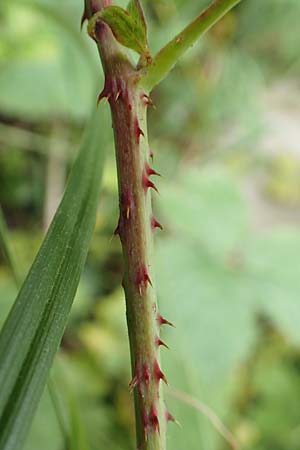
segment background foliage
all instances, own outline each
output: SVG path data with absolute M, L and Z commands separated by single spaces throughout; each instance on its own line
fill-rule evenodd
M 164 176 L 159 183 L 161 196 L 155 199 L 156 214 L 165 227 L 156 240 L 158 291 L 162 313 L 176 324 L 176 329 L 166 330 L 163 338 L 173 350 L 163 355 L 165 369 L 171 386 L 200 400 L 214 410 L 236 437 L 241 450 L 300 450 L 300 336 L 299 327 L 300 207 L 299 62 L 300 31 L 298 25 L 300 6 L 298 0 L 244 0 L 241 4 L 192 49 L 154 94 L 157 109 L 150 112 L 150 138 L 156 166 Z M 26 274 L 63 191 L 64 184 L 87 118 L 103 81 L 95 49 L 84 32 L 80 35 L 78 30 L 82 9 L 82 1 L 19 0 L 12 2 L 4 0 L 0 5 L 0 200 L 9 229 L 9 235 L 20 274 Z M 118 215 L 117 187 L 111 130 L 102 139 L 108 155 L 95 235 L 67 330 L 53 369 L 53 378 L 59 393 L 58 402 L 67 426 L 73 437 L 69 443 L 64 440 L 47 391 L 42 401 L 26 449 L 131 449 L 134 445 L 132 400 L 128 390 L 129 362 L 123 293 L 120 287 L 122 272 L 120 246 L 117 239 L 111 239 Z M 228 447 L 205 415 L 174 398 L 170 389 L 166 391 L 169 408 L 182 425 L 182 429 L 170 425 L 169 449 L 222 450 Z M 150 30 L 150 46 L 153 52 L 184 26 L 208 1 L 159 0 L 144 2 Z M 3 322 L 16 294 L 14 279 L 3 254 L 0 267 L 0 318 Z

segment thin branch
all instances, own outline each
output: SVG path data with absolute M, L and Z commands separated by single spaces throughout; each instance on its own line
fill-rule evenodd
M 242 0 L 216 0 L 181 32 L 157 53 L 152 62 L 145 70 L 140 82 L 143 87 L 149 92 L 153 89 L 153 87 L 163 80 L 171 70 L 182 55 L 207 31 L 227 13 L 231 9 Z
M 207 417 L 213 426 L 227 442 L 230 446 L 232 450 L 239 450 L 239 446 L 236 439 L 232 433 L 225 425 L 213 410 L 208 406 L 199 400 L 194 398 L 183 392 L 173 389 L 168 389 L 167 393 L 168 392 L 171 396 L 192 407 Z

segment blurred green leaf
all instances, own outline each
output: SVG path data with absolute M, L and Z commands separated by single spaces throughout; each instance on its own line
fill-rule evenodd
M 168 331 L 168 338 L 163 338 L 174 351 L 163 355 L 166 371 L 174 387 L 200 399 L 219 414 L 223 418 L 230 389 L 230 378 L 237 367 L 249 354 L 256 336 L 253 317 L 256 305 L 251 291 L 252 285 L 244 269 L 243 252 L 243 244 L 249 232 L 248 221 L 248 213 L 238 187 L 222 168 L 210 167 L 201 171 L 194 169 L 185 170 L 175 183 L 163 189 L 164 193 L 161 200 L 166 228 L 169 232 L 169 238 L 160 241 L 157 251 L 158 291 L 162 314 L 177 326 L 175 331 Z M 185 429 L 184 434 L 176 427 L 169 427 L 170 445 L 174 450 L 186 447 L 195 450 L 200 447 L 209 450 L 216 449 L 217 442 L 221 439 L 207 419 L 189 407 L 172 400 L 168 401 L 172 412 Z
M 3 48 L 3 55 L 1 59 L 0 84 L 0 100 L 2 113 L 37 120 L 61 117 L 76 119 L 82 119 L 87 117 L 92 105 L 95 88 L 98 82 L 99 71 L 90 69 L 95 67 L 92 49 L 92 44 L 84 33 L 79 34 L 80 11 L 82 7 L 77 1 L 74 5 L 57 2 L 46 2 L 42 0 L 20 0 L 14 3 L 8 2 L 3 5 L 3 20 L 6 25 L 1 44 Z M 72 14 L 68 13 L 72 6 Z
M 157 266 L 159 294 L 162 313 L 176 325 L 176 331 L 168 331 L 168 338 L 163 338 L 175 352 L 164 355 L 166 371 L 174 387 L 187 392 L 205 402 L 223 418 L 230 400 L 237 370 L 248 358 L 258 337 L 257 320 L 259 312 L 267 315 L 292 343 L 299 344 L 300 338 L 299 324 L 300 318 L 298 295 L 300 289 L 299 276 L 300 232 L 291 228 L 262 233 L 255 232 L 248 224 L 248 214 L 238 186 L 224 170 L 211 167 L 204 170 L 188 169 L 176 182 L 163 189 L 165 195 L 161 197 L 162 209 L 169 232 L 168 238 L 160 241 L 157 251 Z M 170 428 L 170 446 L 175 450 L 188 446 L 196 450 L 201 442 L 206 449 L 215 449 L 217 444 L 217 434 L 206 420 L 190 409 L 171 400 L 172 411 L 183 425 L 184 433 L 174 427 Z
M 300 450 L 299 412 L 298 401 L 300 390 L 299 367 L 300 359 L 299 348 L 290 346 L 267 322 L 263 321 L 261 325 L 262 338 L 259 342 L 251 359 L 243 369 L 241 381 L 241 389 L 235 400 L 236 408 L 231 414 L 237 435 L 243 449 L 248 450 Z
M 102 129 L 98 122 L 102 116 L 101 107 L 94 115 L 69 180 L 63 199 L 45 239 L 3 328 L 0 337 L 0 383 L 1 387 L 0 398 L 0 450 L 20 448 L 28 431 L 33 415 L 46 382 L 49 370 L 58 347 L 64 330 L 86 257 L 94 226 L 100 186 L 100 179 L 104 157 L 98 147 Z
M 283 227 L 267 232 L 261 233 L 255 238 L 248 241 L 246 247 L 247 251 L 246 256 L 249 275 L 252 277 L 254 284 L 252 291 L 256 298 L 258 310 L 264 313 L 271 319 L 276 326 L 290 341 L 294 345 L 299 345 L 300 341 L 300 330 L 299 326 L 300 320 L 299 295 L 300 289 L 299 264 L 300 246 L 300 233 L 296 228 L 288 227 Z

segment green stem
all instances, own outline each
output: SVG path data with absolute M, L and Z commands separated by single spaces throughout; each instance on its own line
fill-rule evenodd
M 153 246 L 153 231 L 160 224 L 152 217 L 151 190 L 156 188 L 149 176 L 158 175 L 150 166 L 150 153 L 147 135 L 147 108 L 150 102 L 148 95 L 152 88 L 165 77 L 179 58 L 194 42 L 240 0 L 217 0 L 157 54 L 152 63 L 144 69 L 139 70 L 133 66 L 124 48 L 117 42 L 108 26 L 95 15 L 89 31 L 96 40 L 105 76 L 105 86 L 98 99 L 107 98 L 110 103 L 115 142 L 119 193 L 120 218 L 116 232 L 120 237 L 123 251 L 124 271 L 123 285 L 125 292 L 127 317 L 133 378 L 130 384 L 135 390 L 135 400 L 137 444 L 139 450 L 166 450 L 166 425 L 169 420 L 175 420 L 167 411 L 164 402 L 161 381 L 166 381 L 160 367 L 160 354 L 159 347 L 164 344 L 159 337 L 160 325 L 169 324 L 158 312 L 154 275 Z M 103 8 L 112 5 L 112 0 L 86 0 L 84 17 L 89 19 Z
M 163 398 L 162 381 L 166 379 L 160 369 L 160 353 L 159 348 L 162 343 L 159 339 L 159 329 L 161 324 L 166 323 L 158 313 L 154 274 L 153 247 L 153 232 L 155 227 L 159 225 L 152 216 L 151 194 L 150 190 L 155 187 L 149 177 L 155 174 L 150 167 L 150 153 L 147 136 L 147 107 L 150 100 L 138 84 L 139 73 L 129 60 L 125 51 L 116 41 L 108 27 L 102 22 L 97 22 L 95 30 L 100 55 L 105 75 L 105 85 L 99 99 L 106 97 L 110 102 L 115 141 L 119 194 L 120 217 L 116 232 L 120 237 L 123 251 L 124 271 L 123 285 L 125 292 L 127 317 L 133 378 L 130 387 L 135 390 L 135 398 L 137 445 L 138 449 L 147 450 L 165 450 L 166 446 L 165 432 L 167 420 L 172 418 L 166 410 Z M 86 1 L 86 10 L 89 17 L 96 12 L 95 2 Z M 97 0 L 97 8 L 108 6 L 111 2 Z
M 149 92 L 167 76 L 181 56 L 207 31 L 227 13 L 231 9 L 242 0 L 216 0 L 181 32 L 157 53 L 148 67 L 144 69 L 144 73 L 141 79 L 141 85 L 145 90 Z

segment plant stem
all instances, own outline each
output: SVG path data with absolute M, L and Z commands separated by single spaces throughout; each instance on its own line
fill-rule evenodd
M 128 88 L 124 92 L 126 97 L 116 102 L 112 98 L 111 103 L 113 124 L 116 144 L 116 152 L 119 187 L 120 217 L 117 231 L 122 242 L 124 266 L 124 278 L 123 283 L 126 295 L 127 313 L 127 319 L 130 342 L 133 373 L 132 387 L 137 387 L 136 401 L 139 445 L 144 444 L 144 449 L 164 449 L 165 417 L 160 381 L 163 376 L 159 367 L 159 349 L 158 342 L 159 328 L 157 320 L 157 306 L 154 279 L 152 243 L 153 239 L 151 197 L 149 190 L 151 183 L 147 170 L 149 166 L 149 150 L 147 138 L 146 107 L 143 98 L 143 94 L 136 86 L 129 83 Z
M 160 325 L 167 323 L 158 313 L 155 286 L 153 256 L 153 230 L 159 225 L 152 216 L 151 196 L 150 189 L 156 189 L 149 176 L 157 174 L 150 167 L 150 153 L 147 136 L 147 109 L 149 98 L 139 85 L 139 73 L 131 63 L 122 47 L 117 43 L 108 27 L 103 22 L 97 22 L 95 31 L 105 76 L 105 86 L 98 100 L 106 97 L 110 103 L 115 141 L 119 194 L 120 217 L 116 232 L 120 237 L 123 251 L 124 271 L 123 283 L 126 299 L 127 320 L 130 344 L 131 360 L 133 377 L 130 385 L 135 391 L 135 398 L 137 445 L 138 449 L 149 450 L 165 450 L 166 446 L 165 436 L 167 420 L 173 419 L 166 410 L 163 398 L 161 380 L 166 381 L 160 367 L 159 347 L 163 344 L 159 338 Z M 110 3 L 98 0 L 96 6 L 94 2 L 86 1 L 86 12 L 88 17 Z
M 149 92 L 160 82 L 166 77 L 183 54 L 207 31 L 227 13 L 231 9 L 242 0 L 216 0 L 181 32 L 177 35 L 155 55 L 150 65 L 144 69 L 144 74 L 141 80 L 141 85 Z
M 139 450 L 166 450 L 166 423 L 174 418 L 167 411 L 164 402 L 161 381 L 167 381 L 160 368 L 160 345 L 164 345 L 159 336 L 160 325 L 171 324 L 161 317 L 158 311 L 155 287 L 153 255 L 153 230 L 161 225 L 152 217 L 151 195 L 150 190 L 156 188 L 149 176 L 158 175 L 150 166 L 150 153 L 147 135 L 147 108 L 151 102 L 148 95 L 152 88 L 165 77 L 177 61 L 190 46 L 240 0 L 217 0 L 160 51 L 146 68 L 139 70 L 133 66 L 124 48 L 117 42 L 108 26 L 96 16 L 91 23 L 92 35 L 97 43 L 105 77 L 105 86 L 98 99 L 108 98 L 111 110 L 115 142 L 118 179 L 120 216 L 115 234 L 120 236 L 123 251 L 124 273 L 123 284 L 125 292 L 127 317 L 133 379 L 129 385 L 135 390 L 135 400 L 137 444 Z M 89 19 L 103 8 L 113 5 L 111 0 L 85 0 L 85 8 L 83 19 Z

